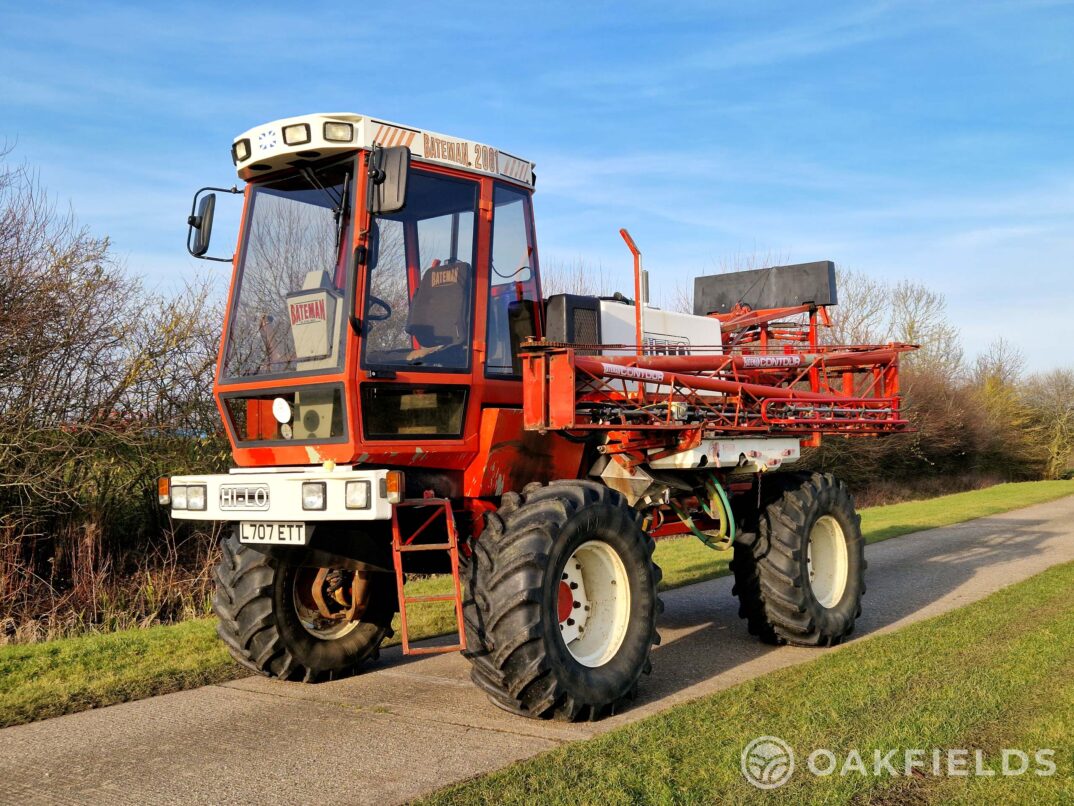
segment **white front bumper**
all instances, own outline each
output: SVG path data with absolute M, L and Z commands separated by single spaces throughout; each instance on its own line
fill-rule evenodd
M 386 498 L 386 470 L 375 469 L 356 470 L 345 466 L 327 470 L 321 467 L 256 469 L 236 468 L 226 474 L 173 476 L 170 487 L 197 485 L 206 486 L 205 510 L 170 509 L 173 518 L 206 521 L 287 521 L 294 522 L 387 520 L 391 517 L 392 505 Z M 361 509 L 347 509 L 345 499 L 346 481 L 369 481 L 369 507 Z M 302 505 L 302 482 L 325 482 L 325 508 L 321 510 L 305 510 Z

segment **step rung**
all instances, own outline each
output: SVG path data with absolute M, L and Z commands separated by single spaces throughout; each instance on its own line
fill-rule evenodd
M 445 594 L 439 595 L 431 594 L 404 598 L 404 604 L 435 602 L 455 602 L 456 598 L 454 594 Z
M 424 647 L 419 648 L 411 647 L 406 654 L 411 655 L 419 655 L 442 654 L 463 650 L 465 648 L 461 643 L 450 646 Z
M 442 550 L 449 551 L 457 548 L 452 544 L 449 543 L 445 544 L 425 544 L 399 545 L 394 549 L 399 552 Z

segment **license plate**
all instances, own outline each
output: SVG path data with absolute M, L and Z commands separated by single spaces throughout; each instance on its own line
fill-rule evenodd
M 306 545 L 306 523 L 264 522 L 240 522 L 240 543 L 299 545 Z

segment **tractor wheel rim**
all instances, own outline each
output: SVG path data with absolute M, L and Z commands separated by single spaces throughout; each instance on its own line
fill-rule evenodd
M 323 585 L 323 574 L 318 573 L 318 569 L 310 569 L 302 568 L 295 574 L 292 593 L 293 605 L 303 629 L 313 637 L 323 640 L 335 640 L 346 636 L 359 626 L 358 620 L 347 620 L 346 608 L 341 605 L 334 617 L 327 617 L 317 605 L 317 598 L 313 589 L 314 585 Z M 322 602 L 326 601 L 322 593 Z
M 629 623 L 631 594 L 625 566 L 619 554 L 606 542 L 595 540 L 581 544 L 567 560 L 559 583 L 557 605 L 560 633 L 568 652 L 579 663 L 590 668 L 604 665 L 614 657 L 624 641 Z
M 807 567 L 809 583 L 814 596 L 820 605 L 825 608 L 833 608 L 842 598 L 847 584 L 849 557 L 844 532 L 838 521 L 830 515 L 824 515 L 817 519 L 811 529 L 807 546 Z

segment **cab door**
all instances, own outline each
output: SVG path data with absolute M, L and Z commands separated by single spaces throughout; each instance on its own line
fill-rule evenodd
M 538 337 L 542 331 L 537 255 L 534 239 L 531 201 L 529 192 L 496 181 L 493 186 L 493 214 L 490 249 L 489 288 L 487 318 L 485 375 L 491 379 L 521 380 L 520 346 L 526 339 Z

